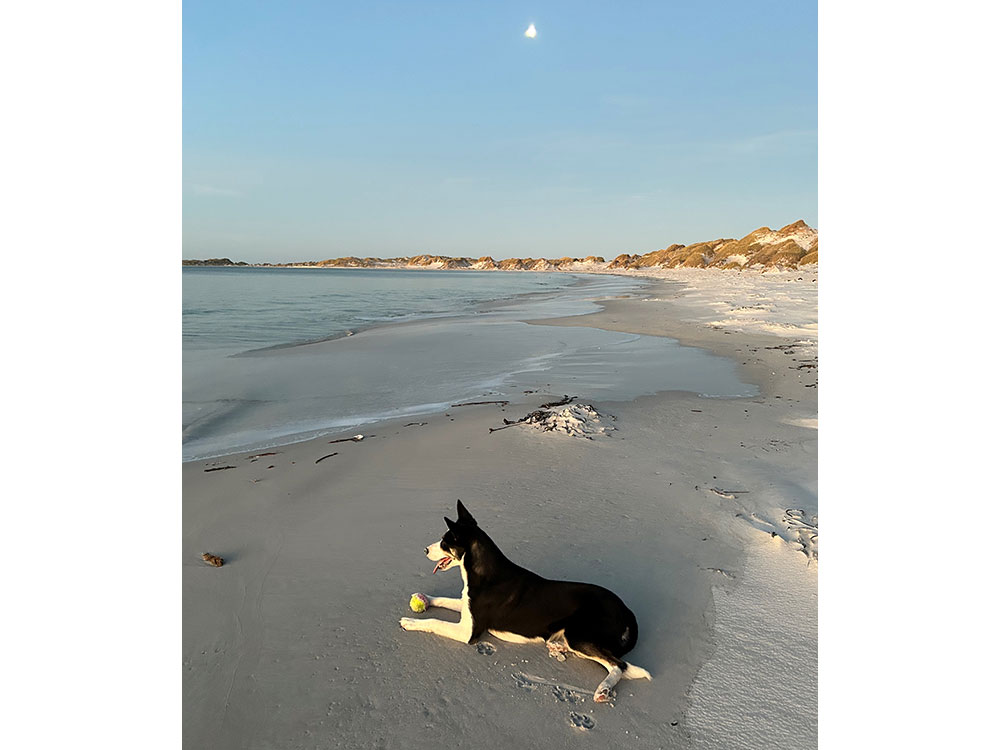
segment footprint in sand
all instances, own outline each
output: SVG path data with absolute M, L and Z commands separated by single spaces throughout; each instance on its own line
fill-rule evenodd
M 541 687 L 551 688 L 551 694 L 561 702 L 574 704 L 586 702 L 590 696 L 589 692 L 581 688 L 563 684 L 540 677 L 519 672 L 512 675 L 517 686 L 528 691 L 534 691 Z
M 568 723 L 573 727 L 583 731 L 587 731 L 594 728 L 595 724 L 594 720 L 588 716 L 574 711 L 569 713 Z
M 561 685 L 555 685 L 552 689 L 552 693 L 557 700 L 573 704 L 584 702 L 587 697 L 575 691 L 568 689 Z
M 537 690 L 538 684 L 531 680 L 524 673 L 516 673 L 512 676 L 517 687 L 530 691 Z
M 803 509 L 786 509 L 783 521 L 786 528 L 790 533 L 792 537 L 791 541 L 801 545 L 801 551 L 808 557 L 812 559 L 818 559 L 818 517 L 814 515 L 808 515 Z
M 479 642 L 476 646 L 477 652 L 482 655 L 491 656 L 495 654 L 496 650 L 495 646 L 491 643 L 487 642 Z

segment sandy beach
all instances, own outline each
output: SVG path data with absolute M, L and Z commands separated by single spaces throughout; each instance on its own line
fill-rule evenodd
M 520 403 L 461 406 L 442 414 L 380 423 L 364 430 L 364 441 L 331 443 L 341 434 L 258 452 L 183 464 L 183 731 L 185 747 L 247 748 L 464 746 L 488 736 L 491 747 L 803 748 L 816 747 L 817 427 L 816 271 L 744 272 L 665 270 L 641 297 L 601 301 L 601 313 L 537 322 L 543 326 L 581 326 L 666 337 L 729 359 L 760 394 L 749 398 L 705 398 L 679 390 L 612 403 L 575 392 L 580 403 L 592 404 L 614 430 L 589 440 L 523 426 L 489 432 L 561 395 L 536 382 Z M 651 671 L 654 680 L 621 682 L 613 705 L 596 705 L 590 697 L 605 670 L 579 658 L 557 663 L 541 646 L 509 644 L 491 637 L 478 647 L 400 629 L 400 616 L 458 618 L 440 610 L 413 616 L 406 605 L 412 592 L 458 597 L 462 582 L 456 570 L 433 576 L 422 548 L 439 539 L 459 497 L 508 557 L 546 577 L 594 582 L 616 591 L 637 615 L 640 641 L 627 660 Z M 201 562 L 204 551 L 224 557 L 220 569 Z

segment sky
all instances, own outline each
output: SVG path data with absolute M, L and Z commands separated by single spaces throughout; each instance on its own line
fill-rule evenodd
M 817 4 L 808 1 L 494 2 L 272 2 L 201 0 L 183 5 L 183 257 L 227 257 L 248 262 L 283 262 L 353 256 L 397 257 L 427 253 L 456 256 L 549 257 L 645 253 L 673 244 L 742 236 L 761 226 L 779 227 L 800 219 L 817 227 Z M 538 36 L 529 40 L 523 33 L 533 22 Z

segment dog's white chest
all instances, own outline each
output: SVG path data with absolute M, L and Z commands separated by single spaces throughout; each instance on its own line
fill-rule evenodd
M 468 578 L 464 563 L 464 560 L 460 564 L 460 570 L 463 581 L 463 588 L 461 600 L 461 607 L 459 624 L 463 629 L 466 641 L 470 640 L 473 630 L 473 619 L 470 606 Z

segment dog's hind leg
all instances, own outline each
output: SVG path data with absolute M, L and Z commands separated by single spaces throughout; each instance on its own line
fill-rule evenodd
M 622 678 L 624 672 L 628 665 L 623 661 L 615 656 L 608 650 L 589 642 L 578 642 L 569 638 L 569 648 L 576 655 L 598 662 L 608 670 L 608 675 L 599 685 L 594 694 L 594 702 L 609 702 L 611 698 L 611 692 Z
M 608 702 L 611 698 L 611 692 L 622 678 L 623 670 L 617 666 L 610 667 L 608 676 L 600 683 L 594 695 L 595 702 Z

